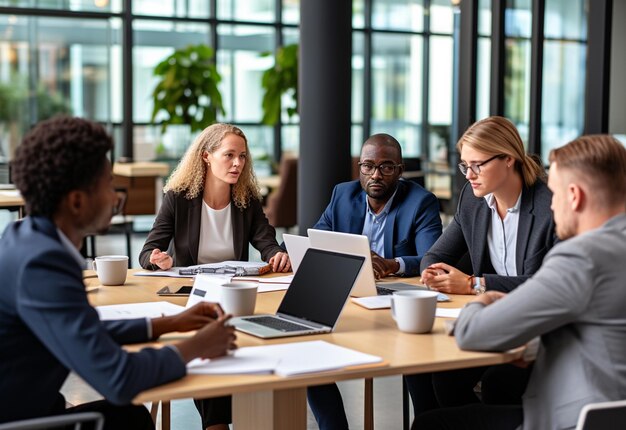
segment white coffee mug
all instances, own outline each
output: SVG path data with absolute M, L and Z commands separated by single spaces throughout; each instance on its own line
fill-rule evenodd
M 412 290 L 410 291 L 398 291 L 393 293 L 391 303 L 391 310 L 392 316 L 401 331 L 411 333 L 427 333 L 431 331 L 434 322 L 438 292 L 434 291 Z
M 104 256 L 96 257 L 92 264 L 93 268 L 97 273 L 98 278 L 103 285 L 113 286 L 116 285 L 123 285 L 126 279 L 128 266 L 128 256 L 116 255 Z
M 257 293 L 257 288 L 259 286 L 255 283 L 235 282 L 223 284 L 220 288 L 220 304 L 225 313 L 237 316 L 254 315 Z

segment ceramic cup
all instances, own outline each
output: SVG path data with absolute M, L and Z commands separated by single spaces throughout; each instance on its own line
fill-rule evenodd
M 400 331 L 411 333 L 427 333 L 431 331 L 434 322 L 438 292 L 434 291 L 410 290 L 412 291 L 398 291 L 393 293 L 391 303 L 391 310 L 392 316 L 396 322 Z
M 225 313 L 237 316 L 254 315 L 257 293 L 257 283 L 235 282 L 230 282 L 222 285 L 220 289 L 220 304 Z
M 128 266 L 128 257 L 120 255 L 110 255 L 104 256 L 96 257 L 92 264 L 93 268 L 97 273 L 98 278 L 103 285 L 111 286 L 122 285 L 124 284 L 126 279 Z

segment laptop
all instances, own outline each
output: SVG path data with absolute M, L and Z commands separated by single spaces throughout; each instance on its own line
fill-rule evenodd
M 252 315 L 233 318 L 228 322 L 238 330 L 262 338 L 272 338 L 324 333 L 333 331 L 363 264 L 364 257 L 309 248 L 306 252 L 294 277 L 275 315 Z
M 310 246 L 309 239 L 308 237 L 296 235 L 288 234 L 283 234 L 283 238 L 290 260 L 292 268 L 292 271 L 295 275 L 303 258 L 307 250 Z
M 322 249 L 354 255 L 359 255 L 365 258 L 363 267 L 352 291 L 351 295 L 355 297 L 364 297 L 380 295 L 387 295 L 397 291 L 407 290 L 428 289 L 427 287 L 398 282 L 376 284 L 371 259 L 371 252 L 367 236 L 362 235 L 345 233 L 312 229 L 308 229 L 308 234 L 311 248 Z

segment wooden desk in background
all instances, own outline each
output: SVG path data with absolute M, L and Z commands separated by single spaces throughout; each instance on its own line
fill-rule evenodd
M 458 348 L 453 338 L 444 334 L 444 321 L 440 318 L 436 319 L 432 333 L 420 335 L 403 333 L 398 330 L 388 310 L 367 310 L 348 301 L 334 333 L 319 335 L 294 337 L 270 340 L 264 340 L 241 333 L 237 334 L 239 347 L 317 340 L 322 340 L 335 344 L 382 357 L 386 365 L 347 369 L 286 377 L 271 375 L 189 375 L 180 380 L 145 391 L 135 398 L 135 403 L 162 401 L 186 398 L 198 398 L 233 395 L 233 413 L 234 427 L 238 430 L 251 429 L 266 430 L 306 429 L 306 387 L 344 380 L 438 371 L 498 364 L 509 362 L 521 357 L 521 349 L 505 353 L 489 353 L 462 351 Z M 110 287 L 101 286 L 88 294 L 93 306 L 112 304 L 154 301 L 162 299 L 181 305 L 186 304 L 186 298 L 168 297 L 161 298 L 154 293 L 163 286 L 190 284 L 190 279 L 133 276 L 131 271 L 124 286 Z M 285 292 L 259 293 L 255 313 L 275 313 Z M 452 301 L 438 306 L 457 308 L 462 306 L 474 296 L 451 296 Z M 90 278 L 85 280 L 88 286 L 100 285 L 97 278 Z
M 17 211 L 20 218 L 24 217 L 24 201 L 17 191 L 13 190 L 2 190 L 0 193 L 0 209 L 12 211 Z
M 157 179 L 168 175 L 169 171 L 169 167 L 166 163 L 154 162 L 135 162 L 133 163 L 114 163 L 113 170 L 114 175 L 113 184 L 115 188 L 124 188 L 127 192 L 127 199 L 125 209 L 125 215 L 148 215 L 156 213 L 157 208 L 156 204 L 157 198 Z

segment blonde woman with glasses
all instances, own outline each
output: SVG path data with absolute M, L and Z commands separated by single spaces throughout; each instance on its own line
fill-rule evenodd
M 421 260 L 422 282 L 432 289 L 451 294 L 481 294 L 486 290 L 509 292 L 525 281 L 539 269 L 546 254 L 556 242 L 555 228 L 550 207 L 552 195 L 545 182 L 545 170 L 535 157 L 527 155 L 516 127 L 506 118 L 494 116 L 481 120 L 470 126 L 457 143 L 461 161 L 458 167 L 468 180 L 460 193 L 457 211 L 451 223 Z M 412 396 L 422 398 L 433 390 L 440 406 L 447 407 L 479 402 L 473 388 L 482 380 L 482 401 L 486 403 L 520 404 L 530 370 L 508 365 L 438 373 L 431 375 L 409 375 L 406 381 Z

